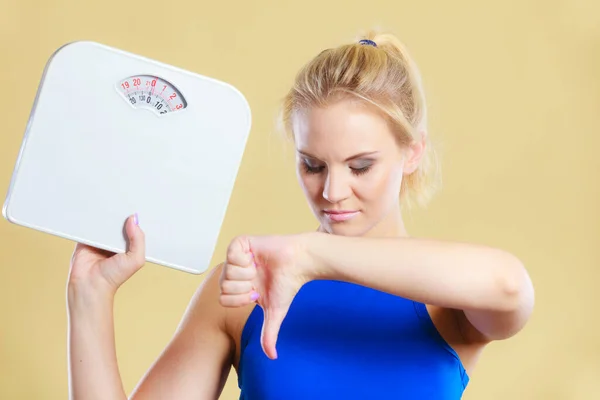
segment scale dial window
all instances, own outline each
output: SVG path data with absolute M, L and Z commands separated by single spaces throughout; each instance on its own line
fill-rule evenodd
M 145 109 L 150 110 L 158 115 L 162 115 L 183 110 L 187 107 L 187 103 L 184 97 L 178 89 L 169 82 L 156 76 L 146 75 L 138 75 L 128 77 L 120 81 L 116 85 L 116 89 L 131 106 L 137 109 Z

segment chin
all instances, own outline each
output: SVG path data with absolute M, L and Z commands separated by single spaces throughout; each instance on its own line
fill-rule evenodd
M 333 223 L 326 221 L 321 221 L 321 227 L 325 232 L 336 235 L 345 236 L 364 236 L 368 230 L 366 227 L 359 224 L 348 222 L 337 223 Z

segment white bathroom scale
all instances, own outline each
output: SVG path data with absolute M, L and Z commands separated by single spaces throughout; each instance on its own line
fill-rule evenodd
M 3 207 L 3 215 L 9 222 L 113 252 L 124 252 L 127 247 L 124 225 L 128 216 L 138 212 L 140 225 L 146 233 L 146 261 L 198 275 L 209 268 L 251 128 L 251 112 L 245 97 L 230 84 L 95 42 L 79 41 L 60 47 L 48 61 L 34 102 Z

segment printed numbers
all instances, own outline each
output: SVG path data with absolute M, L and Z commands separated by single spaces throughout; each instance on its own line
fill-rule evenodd
M 120 83 L 122 93 L 127 101 L 135 108 L 142 108 L 153 109 L 156 113 L 161 115 L 184 109 L 185 107 L 185 100 L 179 91 L 167 82 L 157 77 L 149 75 L 142 74 L 140 75 L 133 75 L 120 81 L 116 86 L 117 90 Z

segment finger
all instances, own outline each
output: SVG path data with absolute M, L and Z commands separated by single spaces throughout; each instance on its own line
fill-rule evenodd
M 256 301 L 259 296 L 257 292 L 251 291 L 250 293 L 233 295 L 231 294 L 221 294 L 219 300 L 221 305 L 225 307 L 240 307 L 248 305 Z
M 137 214 L 134 214 L 127 219 L 125 226 L 126 235 L 127 235 L 128 244 L 126 252 L 117 254 L 113 257 L 120 269 L 125 269 L 129 271 L 136 271 L 144 265 L 145 261 L 145 234 L 139 226 Z
M 71 261 L 70 259 L 71 264 L 72 264 L 75 258 L 79 254 L 84 251 L 89 251 L 89 246 L 86 245 L 78 242 L 75 246 L 71 256 Z
M 73 257 L 74 257 L 81 253 L 87 253 L 96 254 L 108 258 L 116 254 L 115 252 L 95 247 L 85 244 L 78 242 L 75 247 L 73 253 Z
M 253 256 L 250 250 L 250 246 L 248 237 L 244 236 L 239 236 L 234 239 L 230 244 L 227 251 L 227 259 L 228 263 L 239 266 L 243 267 L 247 267 L 253 265 Z
M 226 265 L 224 272 L 224 276 L 225 280 L 244 281 L 248 280 L 252 280 L 256 278 L 257 273 L 255 268 L 242 267 L 234 265 Z
M 240 281 L 224 280 L 221 285 L 221 294 L 246 294 L 250 293 L 253 289 L 253 284 L 251 280 L 245 281 Z
M 263 350 L 267 356 L 273 360 L 277 359 L 276 344 L 280 328 L 287 311 L 280 309 L 267 309 L 265 312 L 265 317 L 261 334 L 261 343 Z
M 145 263 L 145 234 L 139 225 L 138 214 L 136 213 L 129 217 L 126 224 L 126 232 L 129 243 L 128 249 L 125 253 L 128 259 L 130 259 L 133 264 L 140 267 Z

